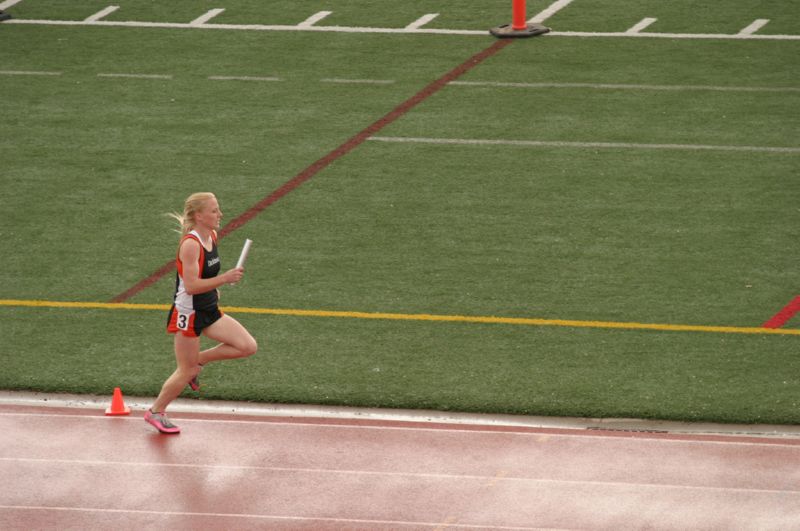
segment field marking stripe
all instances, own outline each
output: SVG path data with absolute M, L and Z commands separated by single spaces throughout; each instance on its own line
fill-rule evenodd
M 624 33 L 629 34 L 638 33 L 651 25 L 658 20 L 655 18 L 645 18 L 630 28 Z
M 434 528 L 441 524 L 411 521 L 387 520 L 352 519 L 344 518 L 283 515 L 267 515 L 242 513 L 220 513 L 147 510 L 52 506 L 8 505 L 0 505 L 0 509 L 11 510 L 75 512 L 148 515 L 179 516 L 184 517 L 191 516 L 195 517 L 236 518 L 304 522 L 321 522 L 345 524 L 360 524 L 423 527 L 430 527 Z M 482 529 L 504 531 L 539 531 L 545 528 L 525 527 L 492 526 L 480 525 L 458 524 L 449 527 L 456 529 L 460 528 L 467 529 Z
M 98 73 L 96 77 L 109 78 L 123 78 L 146 79 L 170 80 L 174 77 L 172 75 L 154 74 L 140 74 L 118 73 Z
M 465 61 L 429 84 L 370 125 L 306 168 L 279 188 L 255 204 L 223 227 L 218 236 L 222 238 L 241 227 L 268 207 L 298 187 L 337 160 L 359 146 L 375 134 L 404 115 L 416 106 L 438 91 L 511 43 L 511 40 L 505 39 L 496 41 L 488 47 L 470 57 Z M 153 273 L 124 292 L 114 297 L 111 302 L 122 302 L 156 282 L 164 275 L 175 268 L 175 260 L 170 260 Z
M 559 88 L 574 89 L 619 90 L 664 91 L 703 91 L 726 92 L 800 93 L 800 87 L 717 86 L 711 85 L 659 85 L 637 84 L 585 83 L 559 82 L 508 82 L 486 81 L 463 81 L 455 80 L 448 83 L 449 86 L 464 87 L 483 87 L 537 89 Z M 213 75 L 206 78 L 210 80 L 276 81 L 282 81 L 281 77 L 267 76 L 233 76 Z M 396 80 L 324 78 L 321 82 L 342 83 L 391 84 Z M 0 70 L 0 75 L 25 75 L 60 76 L 64 72 Z M 107 77 L 122 77 L 124 74 L 102 74 Z M 170 78 L 169 74 L 153 77 L 162 78 Z
M 570 4 L 573 0 L 558 0 L 527 21 L 529 24 L 541 23 L 555 15 L 558 12 Z
M 390 137 L 374 136 L 368 140 L 393 143 L 415 143 L 453 145 L 497 145 L 531 147 L 581 148 L 598 149 L 633 149 L 692 150 L 758 152 L 781 153 L 800 153 L 800 147 L 739 146 L 690 144 L 651 144 L 608 142 L 579 142 L 557 141 L 517 140 L 487 139 L 461 139 L 410 137 Z
M 304 21 L 299 24 L 298 23 L 298 27 L 303 28 L 309 28 L 313 26 L 318 22 L 322 20 L 332 14 L 332 11 L 321 11 L 311 16 Z
M 225 11 L 225 8 L 216 8 L 210 10 L 196 19 L 189 23 L 192 26 L 200 26 L 204 24 L 213 18 Z
M 246 76 L 210 76 L 206 79 L 212 80 L 223 81 L 231 80 L 246 81 L 281 81 L 282 79 L 278 77 L 268 77 Z
M 762 325 L 764 328 L 777 329 L 782 327 L 800 311 L 800 296 L 797 296 L 769 320 Z
M 11 7 L 20 2 L 22 0 L 6 0 L 0 3 L 0 11 L 2 11 Z
M 371 84 L 384 85 L 391 84 L 395 83 L 395 80 L 365 79 L 354 79 L 332 78 L 324 78 L 319 81 L 328 83 L 349 84 Z
M 47 76 L 58 76 L 62 75 L 62 72 L 57 72 L 35 71 L 20 71 L 0 70 L 0 75 L 24 75 Z
M 52 25 L 61 26 L 83 26 L 87 25 L 98 26 L 144 28 L 191 29 L 233 30 L 244 31 L 281 31 L 298 32 L 305 31 L 347 33 L 382 34 L 427 34 L 450 35 L 475 35 L 486 36 L 489 32 L 485 30 L 429 29 L 423 28 L 410 30 L 403 28 L 357 27 L 339 26 L 325 26 L 307 25 L 307 20 L 297 25 L 272 25 L 250 24 L 246 25 L 230 24 L 206 24 L 194 26 L 188 23 L 158 22 L 128 21 L 102 21 L 87 23 L 83 21 L 36 19 L 12 19 L 2 23 L 7 24 Z
M 79 26 L 89 25 L 94 26 L 149 28 L 200 29 L 253 31 L 307 31 L 351 33 L 416 34 L 463 35 L 487 36 L 487 30 L 428 29 L 424 28 L 412 30 L 400 28 L 354 27 L 341 26 L 269 25 L 204 24 L 195 26 L 185 23 L 119 21 L 101 21 L 93 22 L 62 20 L 32 19 L 12 19 L 3 22 L 3 24 L 17 24 Z M 679 39 L 728 40 L 800 40 L 800 35 L 738 34 L 699 34 L 677 33 L 659 33 L 643 32 L 639 33 L 611 32 L 552 31 L 542 37 L 619 38 L 656 38 Z
M 743 34 L 739 33 L 735 34 L 701 34 L 679 33 L 666 33 L 644 32 L 637 33 L 619 32 L 590 32 L 568 31 L 551 31 L 546 36 L 575 37 L 624 38 L 622 37 L 637 38 L 655 38 L 678 39 L 739 40 L 800 40 L 800 35 L 783 35 Z
M 28 300 L 0 299 L 0 306 L 19 307 L 61 308 L 92 309 L 116 309 L 139 310 L 160 310 L 164 311 L 168 310 L 172 305 L 162 304 L 120 303 L 88 302 L 60 301 Z
M 551 319 L 515 317 L 415 314 L 376 312 L 342 311 L 286 309 L 222 306 L 223 311 L 231 313 L 261 314 L 282 316 L 344 318 L 382 320 L 471 323 L 476 324 L 496 324 L 585 328 L 658 331 L 693 332 L 770 335 L 800 335 L 800 329 L 785 329 L 777 328 L 671 324 Z M 0 299 L 0 306 L 94 309 L 158 310 L 167 311 L 171 305 L 163 304 L 146 304 L 115 302 L 84 302 Z
M 741 30 L 738 35 L 752 35 L 766 25 L 769 21 L 769 19 L 757 19 L 749 25 Z
M 449 85 L 460 86 L 514 88 L 529 88 L 533 89 L 548 88 L 579 88 L 607 90 L 642 90 L 665 91 L 707 91 L 730 92 L 786 92 L 791 93 L 800 92 L 800 87 L 757 87 L 735 86 L 691 85 L 665 85 L 631 84 L 591 83 L 545 82 L 504 82 L 482 81 L 453 81 Z
M 414 30 L 419 29 L 423 26 L 427 24 L 439 16 L 438 12 L 424 15 L 413 22 L 409 24 L 404 28 L 407 30 Z
M 145 278 L 141 280 L 124 292 L 116 296 L 113 301 L 118 303 L 126 300 L 135 294 L 154 284 L 165 275 L 176 269 L 175 260 L 169 260 L 158 269 Z
M 112 5 L 107 7 L 100 11 L 88 17 L 83 21 L 88 22 L 94 22 L 99 21 L 107 16 L 112 13 L 119 9 L 119 6 Z

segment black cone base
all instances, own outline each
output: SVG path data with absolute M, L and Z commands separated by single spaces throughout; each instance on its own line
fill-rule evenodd
M 525 38 L 539 35 L 550 32 L 550 28 L 535 23 L 533 24 L 527 24 L 525 28 L 521 29 L 514 29 L 511 24 L 502 25 L 489 30 L 492 35 L 499 38 Z

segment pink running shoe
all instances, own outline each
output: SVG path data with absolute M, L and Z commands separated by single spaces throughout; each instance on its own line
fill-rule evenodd
M 155 413 L 148 409 L 144 416 L 144 420 L 155 427 L 159 432 L 167 434 L 175 434 L 180 433 L 180 428 L 172 423 L 167 417 L 165 413 Z
M 199 378 L 199 371 L 197 375 L 191 380 L 190 380 L 188 384 L 193 391 L 197 391 L 200 389 Z M 202 371 L 202 365 L 200 365 L 200 371 Z

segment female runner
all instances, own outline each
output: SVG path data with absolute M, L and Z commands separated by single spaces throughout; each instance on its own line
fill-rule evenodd
M 179 433 L 180 429 L 167 418 L 165 411 L 169 404 L 180 395 L 187 383 L 196 391 L 199 387 L 198 376 L 203 366 L 211 361 L 248 357 L 257 352 L 257 343 L 250 333 L 237 321 L 219 310 L 218 305 L 220 285 L 237 283 L 243 276 L 244 268 L 235 268 L 219 274 L 221 267 L 217 247 L 217 233 L 222 215 L 217 199 L 212 193 L 194 193 L 185 201 L 183 215 L 173 214 L 181 225 L 182 235 L 177 254 L 177 274 L 174 301 L 168 316 L 167 331 L 174 335 L 174 346 L 177 368 L 165 382 L 156 400 L 143 418 L 162 433 Z M 200 334 L 220 343 L 214 347 L 200 352 Z

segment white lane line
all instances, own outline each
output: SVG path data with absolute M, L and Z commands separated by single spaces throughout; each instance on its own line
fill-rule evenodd
M 20 71 L 0 70 L 0 75 L 23 75 L 46 76 L 58 76 L 62 75 L 62 72 L 57 72 L 35 71 Z
M 634 34 L 640 32 L 654 23 L 658 20 L 655 18 L 643 18 L 640 22 L 628 29 L 625 33 L 628 34 Z
M 0 509 L 11 510 L 27 510 L 94 513 L 165 516 L 232 518 L 266 520 L 347 524 L 414 527 L 427 527 L 438 529 L 442 527 L 442 523 L 435 523 L 412 521 L 355 519 L 327 517 L 309 517 L 285 515 L 271 515 L 239 513 L 209 513 L 170 511 L 76 507 L 13 505 L 0 505 Z M 516 527 L 488 525 L 473 525 L 460 523 L 447 526 L 456 529 L 480 529 L 504 531 L 540 531 L 545 528 L 529 527 Z
M 333 12 L 329 11 L 320 11 L 296 26 L 299 28 L 307 29 L 312 27 L 318 22 L 330 15 Z
M 97 22 L 119 9 L 119 6 L 115 6 L 111 5 L 113 6 L 109 6 L 85 19 L 84 22 Z
M 752 35 L 766 25 L 769 21 L 769 19 L 757 19 L 749 25 L 741 30 L 738 35 Z
M 415 21 L 411 23 L 404 28 L 407 30 L 417 30 L 419 29 L 433 20 L 439 15 L 437 12 L 432 14 L 427 14 L 421 17 Z
M 225 9 L 221 8 L 213 9 L 208 11 L 208 12 L 189 23 L 190 26 L 200 26 L 204 24 L 213 18 L 225 11 Z
M 651 144 L 629 143 L 597 142 L 538 141 L 530 140 L 461 139 L 410 137 L 386 137 L 374 136 L 367 139 L 373 141 L 404 143 L 413 143 L 455 145 L 499 145 L 529 147 L 544 147 L 594 149 L 632 149 L 645 150 L 660 149 L 664 150 L 723 151 L 785 153 L 800 153 L 800 147 L 773 147 L 751 146 L 714 145 L 692 144 Z
M 362 79 L 354 79 L 332 78 L 324 78 L 319 81 L 329 83 L 352 84 L 375 84 L 382 85 L 391 84 L 395 83 L 395 80 Z
M 136 74 L 114 73 L 98 73 L 96 77 L 111 78 L 126 78 L 149 79 L 166 79 L 168 80 L 174 77 L 171 75 L 145 74 Z
M 21 1 L 22 0 L 6 0 L 2 2 L 0 2 L 0 11 L 5 10 L 13 6 Z
M 565 83 L 547 82 L 537 83 L 503 82 L 461 81 L 451 81 L 448 85 L 461 86 L 512 88 L 528 88 L 532 89 L 549 88 L 568 88 L 614 90 L 642 90 L 665 91 L 706 91 L 729 92 L 759 92 L 778 93 L 785 92 L 789 93 L 800 92 L 800 87 L 749 87 L 727 86 L 697 85 L 663 85 L 629 84 L 583 83 Z
M 486 36 L 487 30 L 429 29 L 423 28 L 411 31 L 401 28 L 358 27 L 299 25 L 265 25 L 207 24 L 196 26 L 184 23 L 122 21 L 101 21 L 90 23 L 82 21 L 30 19 L 11 19 L 2 23 L 7 24 L 51 25 L 62 26 L 82 26 L 86 25 L 116 27 L 187 29 L 204 29 L 250 31 L 309 31 L 347 33 L 396 34 L 466 35 Z M 800 35 L 730 34 L 651 33 L 600 32 L 552 31 L 543 37 L 617 38 L 649 38 L 719 40 L 800 40 Z
M 530 19 L 529 18 L 528 23 L 541 23 L 548 19 L 554 15 L 559 11 L 564 8 L 572 2 L 572 0 L 558 0 L 552 4 L 548 7 Z
M 503 430 L 492 429 L 492 425 L 472 425 L 476 429 L 467 429 L 460 427 L 437 427 L 401 426 L 346 424 L 331 424 L 308 422 L 292 422 L 222 419 L 197 419 L 182 417 L 178 413 L 173 419 L 180 419 L 180 423 L 198 423 L 253 425 L 272 427 L 277 426 L 289 428 L 297 427 L 326 429 L 394 431 L 408 431 L 434 433 L 461 433 L 492 436 L 500 434 L 525 437 L 533 436 L 538 437 L 543 434 L 539 432 L 514 431 L 512 426 L 510 430 Z M 32 417 L 57 419 L 62 418 L 76 418 L 85 421 L 92 420 L 122 422 L 141 422 L 141 417 L 116 417 L 112 419 L 103 416 L 60 414 L 16 413 L 0 412 L 0 417 Z M 569 437 L 576 436 L 608 440 L 608 436 L 589 434 L 577 427 L 575 435 L 562 433 L 556 434 L 546 433 L 549 437 Z M 762 446 L 773 446 L 778 443 L 766 443 L 733 441 L 729 442 L 723 444 L 738 444 Z M 665 442 L 699 442 L 680 439 L 664 439 Z M 715 441 L 698 441 L 702 444 L 712 443 Z M 182 412 L 193 412 L 189 407 Z M 177 412 L 177 408 L 171 408 L 172 412 Z M 132 403 L 126 402 L 129 406 L 134 407 Z M 462 426 L 457 423 L 453 426 Z M 6 459 L 0 456 L 0 460 Z
M 211 80 L 228 80 L 251 81 L 281 81 L 281 78 L 275 77 L 268 77 L 246 76 L 209 76 L 208 79 Z
M 568 485 L 637 488 L 692 490 L 722 492 L 775 493 L 800 496 L 800 490 L 740 487 L 731 487 L 704 485 L 688 485 L 669 483 L 651 483 L 624 481 L 615 481 L 542 478 L 535 477 L 464 474 L 392 471 L 295 467 L 284 467 L 249 465 L 235 465 L 130 461 L 119 461 L 9 457 L 0 457 L 0 462 L 48 465 L 72 465 L 119 468 L 124 467 L 141 468 L 145 467 L 164 468 L 239 471 L 280 472 L 299 474 L 387 477 L 399 477 L 437 480 L 476 481 L 482 483 L 489 481 L 556 485 L 561 484 Z

